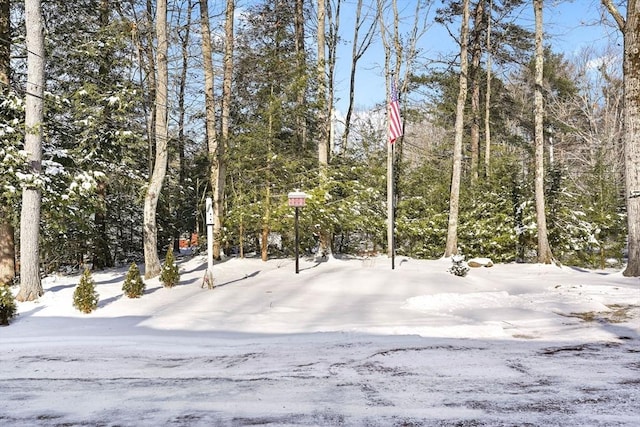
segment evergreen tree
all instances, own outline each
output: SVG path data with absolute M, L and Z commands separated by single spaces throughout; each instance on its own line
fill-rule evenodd
M 304 88 L 306 97 L 310 98 L 312 94 L 306 74 L 310 67 L 292 67 L 300 58 L 296 57 L 295 37 L 295 1 L 284 1 L 257 3 L 246 11 L 244 20 L 239 23 L 235 46 L 233 98 L 230 123 L 235 132 L 229 135 L 227 204 L 228 214 L 225 218 L 225 229 L 234 231 L 242 228 L 243 232 L 255 236 L 259 233 L 264 244 L 261 248 L 262 257 L 267 258 L 267 236 L 272 232 L 277 232 L 290 209 L 279 209 L 286 199 L 286 194 L 296 188 L 307 191 L 317 185 L 317 176 L 311 178 L 313 172 L 317 172 L 317 150 L 310 139 L 316 130 L 317 115 L 313 103 L 300 103 L 300 95 Z M 307 141 L 300 141 L 301 135 L 294 130 L 301 128 L 304 121 Z M 223 244 L 227 236 L 221 236 Z
M 175 262 L 173 251 L 173 245 L 170 245 L 168 249 L 163 267 L 161 272 L 160 279 L 164 286 L 169 288 L 173 287 L 178 283 L 180 278 L 179 274 L 178 267 Z
M 85 269 L 79 283 L 74 292 L 73 299 L 73 306 L 84 313 L 90 313 L 98 307 L 99 296 L 95 289 L 95 283 L 89 269 Z
M 9 325 L 9 321 L 16 315 L 17 309 L 13 293 L 11 291 L 10 287 L 0 283 L 0 326 L 4 326 Z
M 18 204 L 21 194 L 19 177 L 26 177 L 26 152 L 20 149 L 20 144 L 23 137 L 18 130 L 21 123 L 24 119 L 24 104 L 15 92 L 7 92 L 0 95 L 0 135 L 2 139 L 0 146 L 0 191 L 0 283 L 9 283 L 15 278 L 15 244 L 14 237 L 17 220 Z
M 128 271 L 125 279 L 123 285 L 122 289 L 126 296 L 130 298 L 138 298 L 142 296 L 144 292 L 146 286 L 141 277 L 139 269 L 136 263 L 132 263 Z

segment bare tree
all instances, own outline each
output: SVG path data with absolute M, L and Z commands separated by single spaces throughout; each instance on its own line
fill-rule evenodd
M 41 207 L 41 195 L 40 180 L 42 156 L 43 119 L 45 72 L 44 27 L 40 0 L 25 0 L 25 15 L 27 58 L 27 73 L 25 115 L 25 138 L 24 147 L 28 157 L 30 171 L 32 178 L 23 185 L 20 236 L 20 290 L 16 298 L 20 301 L 29 301 L 37 299 L 44 293 L 40 277 L 39 264 L 39 246 Z
M 356 8 L 352 46 L 351 65 L 349 87 L 349 100 L 345 120 L 345 129 L 342 138 L 341 150 L 344 152 L 347 148 L 350 131 L 350 126 L 354 108 L 355 88 L 355 81 L 357 66 L 359 61 L 371 44 L 376 26 L 377 16 L 373 17 L 368 23 L 369 25 L 365 32 L 362 41 L 359 40 L 363 25 L 366 23 L 369 16 L 368 12 L 362 15 L 363 0 L 358 0 Z
M 168 153 L 167 149 L 168 139 L 168 50 L 167 0 L 158 0 L 156 11 L 156 24 L 157 50 L 156 54 L 157 80 L 155 104 L 156 108 L 155 127 L 155 160 L 151 177 L 145 196 L 143 217 L 144 225 L 144 242 L 145 278 L 151 278 L 160 274 L 161 268 L 157 247 L 157 225 L 156 221 L 157 205 L 167 169 Z
M 189 66 L 189 48 L 191 41 L 190 33 L 191 29 L 191 19 L 192 13 L 195 3 L 189 1 L 185 13 L 186 21 L 182 27 L 182 31 L 178 31 L 178 37 L 180 40 L 182 63 L 180 73 L 177 105 L 178 109 L 178 135 L 177 140 L 178 144 L 179 166 L 179 180 L 180 186 L 184 185 L 187 171 L 185 156 L 185 144 L 186 140 L 185 133 L 186 108 L 185 106 L 186 90 Z
M 462 164 L 462 147 L 464 127 L 464 107 L 467 94 L 468 52 L 469 0 L 463 0 L 462 19 L 460 33 L 460 63 L 459 90 L 457 99 L 456 110 L 455 131 L 453 153 L 453 163 L 449 212 L 448 227 L 446 244 L 444 256 L 449 257 L 457 253 L 457 236 L 459 209 L 460 188 Z
M 538 262 L 548 264 L 554 260 L 549 243 L 548 238 L 545 207 L 544 184 L 544 115 L 545 111 L 544 106 L 542 89 L 543 85 L 543 70 L 544 58 L 543 35 L 543 0 L 534 0 L 535 28 L 535 79 L 534 102 L 534 128 L 535 150 L 535 197 L 538 245 Z
M 640 277 L 640 2 L 636 0 L 627 0 L 627 16 L 625 20 L 611 0 L 601 0 L 615 20 L 624 38 L 623 78 L 624 82 L 624 126 L 625 176 L 628 235 L 628 263 L 622 275 L 630 277 Z

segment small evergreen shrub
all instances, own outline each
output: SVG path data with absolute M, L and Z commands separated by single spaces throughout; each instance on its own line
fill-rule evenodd
M 141 278 L 139 269 L 135 263 L 132 263 L 128 271 L 124 281 L 122 289 L 125 295 L 130 298 L 139 298 L 144 292 L 145 288 L 145 284 Z
M 179 281 L 179 274 L 178 267 L 175 262 L 173 251 L 169 248 L 167 252 L 165 260 L 160 277 L 160 281 L 163 283 L 164 287 L 170 288 L 175 286 Z
M 95 283 L 92 277 L 89 269 L 85 269 L 79 283 L 74 291 L 73 300 L 73 306 L 83 313 L 89 313 L 95 310 L 98 306 L 99 296 L 95 289 Z
M 2 284 L 0 284 L 0 325 L 6 326 L 9 325 L 9 321 L 16 315 L 17 311 L 17 307 L 15 301 L 14 296 L 9 287 Z
M 465 277 L 468 272 L 470 268 L 468 266 L 464 259 L 464 255 L 453 255 L 451 258 L 452 262 L 452 266 L 448 270 L 450 273 L 460 277 Z

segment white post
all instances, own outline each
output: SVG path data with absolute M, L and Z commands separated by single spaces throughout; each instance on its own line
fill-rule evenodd
M 206 199 L 206 215 L 205 215 L 207 230 L 207 257 L 208 263 L 207 270 L 204 277 L 202 286 L 204 289 L 205 285 L 210 289 L 214 288 L 213 281 L 213 228 L 214 220 L 212 198 L 208 197 Z
M 207 236 L 207 242 L 208 264 L 208 268 L 211 269 L 213 268 L 213 211 L 212 198 L 208 197 L 206 199 L 206 214 Z

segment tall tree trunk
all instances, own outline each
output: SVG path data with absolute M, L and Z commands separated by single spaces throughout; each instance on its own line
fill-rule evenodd
M 326 60 L 326 0 L 317 0 L 318 13 L 317 40 L 317 58 L 318 100 L 319 110 L 318 119 L 319 123 L 318 134 L 318 155 L 320 175 L 322 180 L 326 178 L 326 168 L 328 165 L 328 122 L 327 111 L 328 107 L 327 102 Z
M 14 229 L 12 221 L 12 208 L 8 200 L 0 197 L 0 286 L 11 283 L 15 276 L 15 252 Z M 10 22 L 9 18 L 10 4 L 10 0 L 0 0 L 0 94 L 5 94 L 9 92 L 10 84 Z
M 624 58 L 623 62 L 624 94 L 624 149 L 625 179 L 628 233 L 628 263 L 622 275 L 629 277 L 640 277 L 640 0 L 628 0 L 626 22 L 611 0 L 601 0 L 616 21 L 624 37 Z
M 100 206 L 95 215 L 95 240 L 93 250 L 93 269 L 101 269 L 114 266 L 113 258 L 111 255 L 107 230 L 106 212 L 107 206 L 107 184 L 103 178 L 97 183 L 96 195 L 100 201 Z
M 548 264 L 552 262 L 553 258 L 548 238 L 545 207 L 544 184 L 544 109 L 542 89 L 543 83 L 543 61 L 544 57 L 543 42 L 543 0 L 534 0 L 535 26 L 535 80 L 534 103 L 535 166 L 535 193 L 536 215 L 538 239 L 538 262 Z
M 318 158 L 319 160 L 321 175 L 326 174 L 326 167 L 328 164 L 328 144 L 327 95 L 326 66 L 326 38 L 325 34 L 326 14 L 326 0 L 318 0 L 317 54 L 317 68 L 318 90 L 319 116 Z
M 219 155 L 221 145 L 216 132 L 214 86 L 214 71 L 212 55 L 211 33 L 209 19 L 208 4 L 208 0 L 200 0 L 201 18 L 201 30 L 205 87 L 206 132 L 208 150 L 210 165 L 210 180 L 214 202 L 213 206 L 214 212 L 214 216 L 213 233 L 214 237 L 213 248 L 213 259 L 220 259 L 220 237 L 221 225 L 220 220 L 221 206 L 218 194 L 219 183 L 221 174 L 220 165 L 221 158 Z
M 486 84 L 485 105 L 484 125 L 485 129 L 485 154 L 484 159 L 485 173 L 485 177 L 490 177 L 491 172 L 490 168 L 491 148 L 491 108 L 491 90 L 492 68 L 491 26 L 493 9 L 493 4 L 492 0 L 489 0 L 489 3 L 487 11 L 487 33 L 486 38 L 487 60 Z
M 459 210 L 459 199 L 462 164 L 462 144 L 464 128 L 464 109 L 467 92 L 468 53 L 469 0 L 463 0 L 463 13 L 461 25 L 461 30 L 459 91 L 457 99 L 454 142 L 453 153 L 453 164 L 451 188 L 447 238 L 444 257 L 449 257 L 457 253 L 457 234 Z
M 471 53 L 471 79 L 470 83 L 471 89 L 471 118 L 470 147 L 471 163 L 470 167 L 471 171 L 471 182 L 475 183 L 478 179 L 480 128 L 480 62 L 482 53 L 481 38 L 484 27 L 484 0 L 478 0 L 474 13 L 474 28 L 472 36 Z
M 368 15 L 362 16 L 362 0 L 358 0 L 356 7 L 356 13 L 353 31 L 353 43 L 351 47 L 351 69 L 349 73 L 349 101 L 344 121 L 344 132 L 342 135 L 342 146 L 340 147 L 343 153 L 348 148 L 349 142 L 349 136 L 351 129 L 351 119 L 353 115 L 354 104 L 356 84 L 356 71 L 358 68 L 358 63 L 368 49 L 372 42 L 374 33 L 378 23 L 378 15 L 374 16 L 361 42 L 359 41 L 360 37 L 360 33 Z M 380 9 L 376 8 L 376 15 Z
M 10 82 L 10 43 L 11 38 L 10 23 L 10 0 L 0 0 L 0 93 L 8 93 Z
M 144 206 L 144 242 L 145 278 L 151 278 L 160 274 L 161 268 L 157 246 L 157 225 L 156 221 L 157 205 L 166 174 L 168 155 L 167 147 L 168 143 L 168 126 L 167 122 L 168 106 L 168 68 L 167 9 L 167 0 L 158 0 L 156 12 L 156 26 L 157 48 L 156 58 L 157 70 L 155 135 L 156 139 L 156 149 L 155 162 L 150 182 L 146 192 Z
M 224 221 L 224 208 L 226 177 L 226 150 L 229 140 L 229 125 L 230 111 L 233 70 L 234 32 L 234 18 L 235 0 L 227 0 L 225 23 L 225 39 L 223 65 L 223 74 L 221 128 L 221 140 L 218 145 L 216 154 L 217 164 L 217 177 L 214 188 L 213 208 L 214 210 L 214 257 L 220 258 L 221 246 L 221 234 Z
M 356 7 L 352 46 L 351 65 L 349 83 L 349 100 L 347 110 L 345 117 L 345 127 L 342 138 L 342 143 L 340 149 L 343 154 L 347 149 L 350 130 L 350 125 L 354 107 L 355 89 L 355 79 L 357 67 L 357 64 L 362 55 L 360 46 L 359 45 L 359 36 L 362 23 L 362 6 L 363 0 L 358 0 Z M 370 41 L 368 34 L 365 38 L 365 47 L 368 39 Z
M 270 233 L 271 209 L 271 173 L 273 153 L 273 106 L 274 88 L 272 83 L 270 92 L 268 113 L 267 126 L 267 138 L 266 163 L 265 184 L 264 207 L 262 220 L 261 241 L 261 261 L 267 261 L 268 257 L 268 238 Z
M 295 38 L 296 64 L 298 73 L 297 78 L 304 80 L 299 86 L 296 103 L 300 110 L 296 117 L 296 127 L 300 150 L 306 150 L 307 130 L 306 116 L 304 113 L 306 110 L 306 99 L 305 94 L 307 89 L 306 68 L 305 34 L 304 27 L 305 20 L 304 15 L 304 0 L 295 0 L 295 13 L 294 18 Z
M 184 26 L 184 35 L 181 34 L 181 43 L 182 65 L 179 83 L 178 104 L 178 145 L 179 167 L 179 183 L 181 187 L 183 186 L 187 175 L 187 169 L 185 159 L 185 147 L 186 143 L 185 130 L 185 119 L 186 115 L 185 100 L 185 95 L 188 75 L 189 63 L 189 47 L 191 40 L 190 35 L 191 23 L 191 19 L 194 3 L 188 2 L 186 14 L 186 22 Z
M 42 150 L 44 94 L 45 75 L 44 70 L 45 61 L 44 38 L 44 29 L 40 0 L 25 0 L 25 15 L 27 55 L 27 73 L 25 115 L 25 141 L 24 146 L 30 165 L 30 171 L 35 182 L 28 183 L 23 187 L 21 217 L 20 238 L 20 289 L 16 299 L 20 301 L 32 301 L 44 294 L 40 277 L 39 266 L 39 233 L 41 210 L 41 190 L 38 182 L 41 172 Z
M 153 26 L 153 0 L 147 0 L 146 5 L 147 12 L 145 16 L 147 30 L 146 33 L 146 41 L 147 45 L 145 51 L 147 58 L 147 68 L 146 72 L 148 82 L 147 87 L 148 89 L 147 104 L 150 108 L 148 112 L 147 132 L 148 142 L 148 171 L 150 177 L 154 167 L 154 146 L 156 139 L 155 133 L 157 126 L 156 121 L 157 113 L 156 109 L 157 105 L 155 101 L 157 98 L 156 92 L 157 88 L 156 69 L 156 60 L 154 56 L 154 40 L 152 28 Z
M 327 145 L 329 153 L 333 153 L 335 147 L 334 122 L 335 80 L 335 71 L 337 56 L 337 47 L 339 43 L 340 21 L 340 12 L 342 0 L 335 0 L 328 3 L 327 14 L 327 21 L 329 29 L 329 40 L 327 44 L 328 48 L 327 73 L 327 109 L 328 143 Z M 334 13 L 332 5 L 335 5 L 335 15 Z
M 318 120 L 318 155 L 320 186 L 324 187 L 326 183 L 328 171 L 329 150 L 330 122 L 329 113 L 331 109 L 329 102 L 327 91 L 326 60 L 326 39 L 325 35 L 326 27 L 326 0 L 317 0 L 318 14 L 317 39 L 317 68 L 318 90 L 317 94 L 319 107 Z M 331 254 L 331 236 L 330 231 L 321 226 L 320 233 L 318 255 L 325 256 Z
M 190 1 L 186 4 L 186 21 L 180 30 L 176 33 L 180 40 L 182 61 L 178 83 L 178 88 L 177 111 L 178 116 L 177 125 L 177 140 L 178 162 L 179 171 L 178 182 L 179 188 L 184 188 L 186 179 L 188 174 L 185 155 L 186 141 L 185 129 L 186 111 L 186 90 L 189 66 L 189 48 L 191 41 L 191 28 L 192 14 L 195 3 Z M 175 218 L 173 232 L 174 251 L 179 251 L 180 247 L 180 234 L 185 231 L 180 222 L 180 218 L 176 218 L 174 212 L 170 212 L 171 217 Z M 180 197 L 177 208 L 181 208 L 187 201 Z M 193 232 L 193 230 L 188 231 Z
M 15 276 L 15 253 L 14 230 L 11 220 L 10 209 L 4 206 L 0 210 L 0 214 L 7 214 L 0 222 L 0 286 L 11 284 Z
M 94 221 L 94 239 L 92 251 L 92 259 L 93 269 L 101 269 L 114 266 L 109 245 L 106 220 L 107 202 L 107 194 L 108 186 L 105 178 L 101 178 L 97 186 L 96 195 L 100 201 L 98 210 L 95 212 Z M 99 68 L 100 83 L 106 86 L 109 76 L 109 71 L 113 65 L 113 53 L 107 43 Z M 102 31 L 106 31 L 109 24 L 109 0 L 101 0 L 99 4 L 99 12 L 100 26 Z M 111 107 L 107 104 L 104 108 L 103 112 L 104 116 L 103 120 L 106 126 L 111 126 Z

